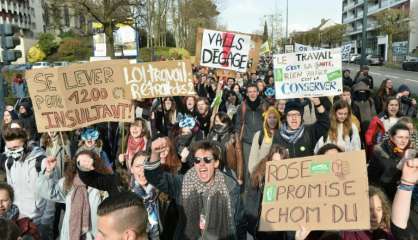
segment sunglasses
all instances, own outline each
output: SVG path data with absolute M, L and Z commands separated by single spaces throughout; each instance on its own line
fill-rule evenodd
M 199 164 L 202 161 L 204 161 L 204 163 L 208 164 L 212 162 L 215 159 L 212 157 L 205 157 L 201 158 L 197 157 L 193 157 L 193 161 L 195 164 Z

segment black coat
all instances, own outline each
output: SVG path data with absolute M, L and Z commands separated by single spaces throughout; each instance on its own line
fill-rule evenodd
M 320 113 L 316 111 L 316 115 L 317 121 L 313 124 L 303 126 L 305 127 L 303 135 L 300 138 L 295 144 L 290 143 L 280 135 L 280 131 L 276 131 L 276 132 L 273 138 L 273 144 L 278 144 L 288 149 L 290 158 L 299 157 L 309 156 L 314 155 L 314 149 L 316 144 L 320 137 L 324 136 L 328 131 L 330 123 L 328 113 L 326 112 Z
M 373 152 L 372 159 L 369 163 L 368 170 L 369 182 L 376 185 L 380 186 L 384 191 L 390 200 L 392 201 L 396 192 L 397 188 L 397 184 L 401 177 L 401 170 L 397 169 L 397 165 L 401 158 L 400 156 L 394 153 L 394 147 L 388 142 L 391 140 L 385 140 L 379 145 L 375 146 Z
M 243 125 L 243 131 L 241 140 L 243 143 L 252 144 L 253 137 L 256 132 L 261 130 L 263 125 L 263 113 L 266 109 L 266 104 L 264 100 L 259 97 L 259 103 L 255 110 L 249 106 L 248 99 L 244 101 L 238 109 L 236 114 L 234 127 L 235 129 L 235 133 L 239 134 L 241 133 L 242 123 Z M 242 106 L 243 103 L 246 106 Z

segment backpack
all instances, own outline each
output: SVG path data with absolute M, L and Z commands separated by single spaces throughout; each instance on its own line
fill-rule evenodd
M 38 174 L 39 173 L 41 172 L 42 160 L 46 158 L 46 156 L 45 155 L 41 155 L 35 158 L 35 168 Z M 7 158 L 7 162 L 6 165 L 8 170 L 10 171 L 10 170 L 13 165 L 15 161 L 11 158 Z M 25 154 L 30 153 L 32 151 L 32 147 L 29 147 L 25 148 Z

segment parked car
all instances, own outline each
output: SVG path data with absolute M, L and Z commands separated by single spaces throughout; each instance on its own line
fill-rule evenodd
M 383 65 L 384 60 L 383 57 L 376 55 L 368 55 L 367 58 L 368 61 L 368 65 Z
M 45 68 L 50 67 L 50 64 L 47 62 L 37 62 L 32 65 L 32 69 Z
M 366 58 L 367 65 L 383 65 L 384 61 L 383 57 L 376 55 L 367 55 Z M 360 64 L 361 60 L 361 55 L 359 55 L 358 58 L 355 59 L 355 64 Z
M 69 65 L 69 62 L 65 61 L 59 61 L 55 62 L 51 65 L 54 67 L 64 67 Z
M 361 56 L 356 54 L 357 55 L 351 55 L 350 58 L 349 62 L 352 63 L 356 63 L 356 60 L 360 59 Z
M 408 71 L 418 71 L 418 58 L 409 58 L 409 59 L 402 62 L 402 69 Z

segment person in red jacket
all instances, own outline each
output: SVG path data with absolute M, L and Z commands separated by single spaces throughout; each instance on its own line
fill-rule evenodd
M 365 134 L 366 151 L 369 159 L 373 150 L 374 145 L 380 144 L 383 140 L 387 138 L 387 131 L 395 124 L 396 124 L 401 116 L 399 109 L 399 100 L 394 97 L 389 97 L 386 102 L 384 106 L 384 111 L 378 115 L 373 118 Z

